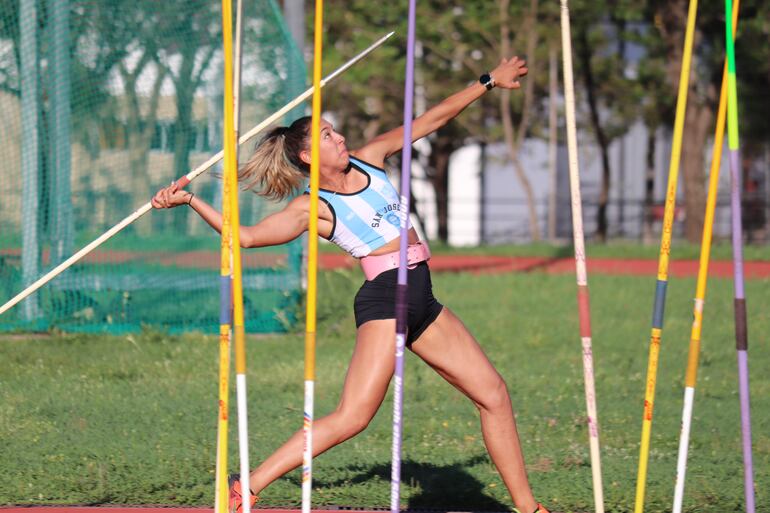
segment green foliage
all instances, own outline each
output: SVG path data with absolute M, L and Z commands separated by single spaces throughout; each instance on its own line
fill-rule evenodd
M 626 0 L 586 1 L 569 1 L 575 53 L 582 33 L 590 46 L 592 72 L 596 75 L 596 93 L 602 108 L 604 130 L 613 137 L 622 134 L 634 119 L 642 116 L 651 127 L 672 124 L 677 85 L 669 80 L 667 67 L 682 50 L 684 27 L 670 24 L 680 22 L 670 13 L 681 11 L 686 2 L 633 2 Z M 373 26 L 396 31 L 394 39 L 350 71 L 345 81 L 335 86 L 335 94 L 325 96 L 325 103 L 345 121 L 353 144 L 361 144 L 359 137 L 371 123 L 390 128 L 401 124 L 406 30 L 406 5 L 387 4 L 373 10 L 366 0 L 326 2 L 324 16 L 326 53 L 324 62 L 331 69 L 371 41 Z M 499 2 L 451 2 L 436 0 L 418 4 L 417 36 L 425 52 L 418 65 L 430 105 L 441 100 L 494 65 L 500 56 Z M 768 7 L 766 2 L 743 1 L 736 43 L 740 94 L 747 120 L 748 139 L 760 139 L 767 129 L 767 104 L 759 101 L 768 86 Z M 714 86 L 719 84 L 724 55 L 724 3 L 702 3 L 698 10 L 695 88 L 715 105 Z M 537 104 L 547 101 L 547 42 L 560 42 L 559 13 L 557 4 L 542 3 L 535 26 L 524 25 L 527 2 L 511 2 L 510 13 L 515 36 L 513 52 L 523 56 L 526 36 L 529 30 L 539 30 L 537 55 L 525 57 L 538 64 L 531 69 L 528 80 L 536 80 Z M 479 123 L 481 108 L 464 113 L 458 121 L 473 136 L 489 136 L 489 128 Z M 576 75 L 579 81 L 585 71 L 576 59 Z M 487 115 L 495 113 L 496 101 L 491 101 Z M 578 95 L 585 84 L 580 81 Z M 312 38 L 312 23 L 307 24 Z
M 196 334 L 179 336 L 147 331 L 127 336 L 58 335 L 4 337 L 0 342 L 0 456 L 4 470 L 0 478 L 0 504 L 135 504 L 212 505 L 214 480 L 218 338 Z M 574 277 L 533 274 L 490 276 L 435 274 L 435 294 L 465 321 L 508 383 L 515 406 L 531 482 L 538 499 L 559 511 L 588 511 L 593 506 Z M 504 486 L 486 454 L 473 406 L 425 365 L 410 355 L 406 363 L 403 504 L 411 508 L 502 511 L 512 506 Z M 606 506 L 608 511 L 630 511 L 633 506 L 648 348 L 653 278 L 591 276 L 594 361 L 600 423 Z M 732 318 L 732 281 L 714 278 L 709 284 L 684 507 L 687 513 L 735 510 L 743 505 L 738 396 Z M 247 338 L 251 463 L 255 466 L 302 424 L 303 335 L 301 322 L 290 335 Z M 671 281 L 658 375 L 646 511 L 668 511 L 672 499 L 685 364 L 690 330 L 694 279 Z M 314 504 L 385 507 L 389 499 L 391 401 L 389 397 L 366 432 L 316 459 Z M 320 275 L 316 415 L 322 415 L 335 407 L 353 345 L 354 334 L 351 301 L 361 278 L 358 272 L 327 272 Z M 770 362 L 759 337 L 751 335 L 751 383 L 757 504 L 767 503 L 770 484 L 770 380 L 762 371 Z M 768 281 L 747 282 L 750 334 L 766 333 L 770 327 L 762 306 L 770 299 Z M 276 481 L 262 494 L 264 506 L 297 506 L 300 500 L 298 471 Z M 230 469 L 237 469 L 237 443 L 231 427 Z
M 371 3 L 365 0 L 327 2 L 324 16 L 325 44 L 334 48 L 325 52 L 324 64 L 332 69 L 372 40 L 372 27 L 382 27 L 382 32 L 396 30 L 392 40 L 348 72 L 346 78 L 335 85 L 333 91 L 324 96 L 324 106 L 339 116 L 339 125 L 348 136 L 349 146 L 356 147 L 375 135 L 403 123 L 403 86 L 406 52 L 406 6 L 399 4 L 387 4 L 371 10 Z M 491 2 L 475 2 L 457 3 L 440 1 L 418 3 L 417 22 L 418 39 L 423 51 L 417 64 L 418 81 L 425 86 L 424 93 L 429 108 L 476 79 L 482 73 L 491 69 L 500 61 L 498 6 Z M 453 131 L 453 137 L 459 142 L 468 137 L 487 139 L 489 135 L 484 119 L 498 110 L 497 96 L 480 99 L 480 105 L 468 110 L 443 130 Z M 527 31 L 516 31 L 517 42 L 513 52 L 523 56 L 523 39 Z M 513 1 L 511 17 L 520 21 L 525 9 Z M 547 82 L 547 77 L 531 72 L 531 79 Z

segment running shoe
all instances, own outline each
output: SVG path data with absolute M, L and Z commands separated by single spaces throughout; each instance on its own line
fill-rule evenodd
M 550 513 L 541 503 L 537 503 L 536 509 L 531 513 Z M 521 513 L 519 509 L 513 508 L 513 511 L 517 513 Z
M 229 513 L 242 513 L 242 491 L 239 474 L 232 474 L 228 477 L 229 489 L 229 507 L 228 509 Z M 259 499 L 253 492 L 250 495 L 250 504 L 252 508 Z

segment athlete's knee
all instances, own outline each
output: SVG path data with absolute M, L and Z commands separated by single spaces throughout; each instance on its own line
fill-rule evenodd
M 492 412 L 500 411 L 502 409 L 511 409 L 510 397 L 505 380 L 496 371 L 494 378 L 490 379 L 490 383 L 486 388 L 483 396 L 480 400 L 476 402 L 477 407 L 481 410 Z
M 345 407 L 337 410 L 338 418 L 339 434 L 344 441 L 358 434 L 366 429 L 374 416 L 374 412 L 370 413 L 364 408 L 353 408 Z

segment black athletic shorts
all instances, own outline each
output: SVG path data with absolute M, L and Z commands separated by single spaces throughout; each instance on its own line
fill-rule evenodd
M 411 345 L 438 316 L 443 307 L 433 296 L 430 272 L 427 262 L 421 262 L 413 269 L 408 270 L 407 282 L 409 299 L 408 304 L 407 339 L 406 344 Z M 369 320 L 395 319 L 395 299 L 398 269 L 391 269 L 380 274 L 371 281 L 365 281 L 356 295 L 354 302 L 354 309 L 357 328 Z

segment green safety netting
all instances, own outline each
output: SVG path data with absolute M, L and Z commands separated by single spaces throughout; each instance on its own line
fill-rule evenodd
M 189 172 L 222 148 L 223 88 L 221 5 L 219 1 L 158 2 L 151 0 L 16 0 L 0 3 L 0 255 L 0 304 L 6 301 L 148 201 L 158 188 Z M 129 331 L 150 325 L 173 332 L 191 330 L 218 331 L 220 239 L 190 208 L 179 208 L 148 213 L 11 310 L 0 316 L 0 330 Z M 244 4 L 241 111 L 241 134 L 247 131 L 305 90 L 305 66 L 274 0 L 255 0 Z M 294 322 L 301 297 L 301 244 L 297 241 L 288 245 L 243 253 L 244 302 L 247 332 L 283 330 Z M 221 208 L 221 167 L 216 166 L 188 186 L 196 195 Z M 240 193 L 241 222 L 252 223 L 282 206 L 247 192 Z M 241 162 L 248 156 L 256 140 L 241 146 Z M 301 107 L 288 120 L 302 114 Z

